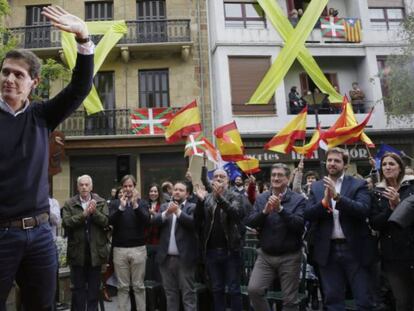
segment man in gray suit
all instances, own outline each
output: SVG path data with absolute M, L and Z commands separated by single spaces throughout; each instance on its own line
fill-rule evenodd
M 191 311 L 196 310 L 196 297 L 193 291 L 195 280 L 195 274 L 197 258 L 197 242 L 193 216 L 195 208 L 195 204 L 187 202 L 187 198 L 189 194 L 187 186 L 185 182 L 176 182 L 173 189 L 173 193 L 171 201 L 162 205 L 159 212 L 153 220 L 154 224 L 160 227 L 160 240 L 159 249 L 157 255 L 163 285 L 166 295 L 168 311 L 178 311 L 180 306 L 180 290 L 185 311 Z

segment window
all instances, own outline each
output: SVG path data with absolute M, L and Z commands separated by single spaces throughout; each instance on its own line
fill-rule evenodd
M 251 97 L 270 67 L 271 63 L 270 57 L 235 57 L 231 56 L 229 59 L 229 67 L 231 91 L 232 109 L 234 115 L 259 114 L 275 114 L 275 101 L 273 97 L 267 105 L 247 105 L 245 104 Z
M 258 3 L 246 3 L 224 2 L 225 19 L 225 23 L 226 27 L 254 28 L 266 28 L 266 22 L 265 15 L 262 9 Z
M 112 20 L 113 18 L 113 2 L 111 1 L 102 1 L 100 2 L 85 2 L 85 20 L 88 21 L 95 21 Z
M 164 0 L 139 0 L 136 4 L 137 26 L 136 30 L 137 34 L 137 38 L 138 42 L 164 42 L 168 41 L 168 26 L 166 16 L 166 6 Z
M 377 63 L 380 81 L 382 93 L 383 96 L 386 100 L 389 96 L 389 87 L 387 81 L 387 73 L 388 75 L 390 69 L 387 65 L 386 63 L 387 59 L 385 56 L 377 56 Z
M 370 20 L 373 27 L 378 28 L 383 28 L 390 29 L 398 27 L 404 19 L 404 8 L 400 7 L 370 7 L 369 12 Z
M 50 4 L 44 4 L 46 5 L 26 6 L 26 26 L 25 33 L 25 48 L 33 48 L 50 47 L 50 23 L 41 13 L 43 7 Z
M 104 109 L 103 112 L 96 113 L 85 118 L 85 135 L 110 135 L 116 133 L 116 121 L 115 98 L 114 73 L 113 70 L 108 72 L 99 72 L 95 75 L 94 80 L 94 85 L 98 94 Z
M 137 1 L 137 7 L 136 5 L 137 13 L 137 20 L 161 20 L 166 18 L 166 15 L 165 0 L 139 0 L 141 1 Z
M 169 107 L 169 76 L 168 69 L 161 70 L 139 70 L 139 107 L 144 108 Z

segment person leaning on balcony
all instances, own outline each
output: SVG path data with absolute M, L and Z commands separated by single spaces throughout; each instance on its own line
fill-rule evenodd
M 29 96 L 39 84 L 41 62 L 32 52 L 20 49 L 7 52 L 0 64 L 1 69 L 0 82 L 0 141 L 2 146 L 0 150 L 0 303 L 0 310 L 4 310 L 7 297 L 15 279 L 21 290 L 24 309 L 28 311 L 51 310 L 54 303 L 57 265 L 56 250 L 49 223 L 48 178 L 48 139 L 50 132 L 74 111 L 78 108 L 90 91 L 93 80 L 93 60 L 94 44 L 89 40 L 87 27 L 84 21 L 58 7 L 51 6 L 43 8 L 42 13 L 57 28 L 73 34 L 78 42 L 78 54 L 71 81 L 56 97 L 42 102 L 30 102 Z
M 121 183 L 123 190 L 122 195 L 119 200 L 119 206 L 114 210 L 112 210 L 109 219 L 109 224 L 113 226 L 112 244 L 113 248 L 113 259 L 114 267 L 118 280 L 118 310 L 124 311 L 129 310 L 129 291 L 131 285 L 133 288 L 136 305 L 138 310 L 146 310 L 146 303 L 144 281 L 147 253 L 145 242 L 144 228 L 150 223 L 149 209 L 147 203 L 139 198 L 139 194 L 136 188 L 136 181 L 133 175 L 126 175 L 121 179 Z
M 365 111 L 364 105 L 365 95 L 363 91 L 359 88 L 359 84 L 357 82 L 353 82 L 352 85 L 352 90 L 349 91 L 349 93 L 354 112 L 357 113 L 364 113 Z
M 108 255 L 108 241 L 106 229 L 108 225 L 108 207 L 105 200 L 95 193 L 92 193 L 93 185 L 92 178 L 88 175 L 83 175 L 77 178 L 77 184 L 78 194 L 66 201 L 62 210 L 62 223 L 68 238 L 67 261 L 70 266 L 70 274 L 72 286 L 72 309 L 93 311 L 98 310 L 98 302 L 101 280 L 101 276 L 102 266 L 107 263 Z

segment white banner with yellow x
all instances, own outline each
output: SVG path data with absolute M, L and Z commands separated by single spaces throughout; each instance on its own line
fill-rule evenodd
M 312 1 L 306 9 L 305 13 L 299 22 L 296 28 L 293 28 L 289 21 L 275 0 L 258 0 L 266 15 L 286 43 L 284 47 L 248 102 L 248 104 L 268 104 L 273 95 L 294 62 L 296 57 L 317 87 L 324 93 L 328 94 L 330 102 L 342 102 L 342 96 L 338 93 L 327 79 L 307 48 L 305 46 L 305 42 L 313 29 L 322 12 L 329 0 L 324 0 Z
M 125 21 L 101 21 L 97 22 L 86 22 L 90 35 L 104 35 L 102 39 L 99 42 L 95 49 L 94 62 L 94 75 L 98 72 L 108 54 L 111 50 L 127 31 L 127 27 Z M 62 32 L 61 41 L 62 39 L 62 45 L 67 63 L 70 69 L 73 69 L 75 65 L 77 52 L 76 42 L 72 33 Z M 95 87 L 93 87 L 91 91 L 83 103 L 88 115 L 104 110 Z

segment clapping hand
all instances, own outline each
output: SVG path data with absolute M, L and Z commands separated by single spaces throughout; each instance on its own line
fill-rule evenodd
M 170 202 L 167 209 L 167 215 L 176 213 L 179 208 L 179 204 L 178 203 L 174 201 L 170 201 Z
M 270 196 L 266 205 L 263 211 L 263 213 L 268 214 L 273 211 L 279 212 L 280 210 L 281 195 L 276 195 L 274 194 Z
M 383 196 L 389 200 L 390 206 L 391 209 L 394 210 L 400 202 L 400 196 L 397 190 L 393 187 L 387 187 L 383 193 Z
M 224 188 L 223 183 L 217 182 L 219 181 L 214 181 L 212 184 L 212 190 L 213 194 L 216 198 L 224 194 Z
M 86 217 L 95 213 L 96 211 L 96 200 L 92 199 L 93 200 L 90 200 L 88 205 L 84 211 L 83 213 L 85 217 Z
M 74 33 L 76 37 L 81 39 L 83 38 L 87 38 L 89 34 L 86 24 L 83 20 L 76 16 L 69 13 L 62 8 L 58 6 L 47 6 L 42 9 L 42 14 L 51 21 L 53 25 L 59 29 L 70 33 Z

